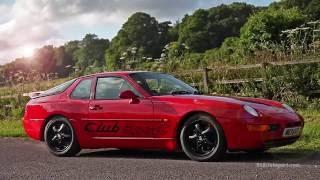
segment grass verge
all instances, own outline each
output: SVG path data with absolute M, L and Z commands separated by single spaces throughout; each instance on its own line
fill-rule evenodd
M 24 131 L 22 126 L 22 122 L 17 120 L 0 120 L 0 137 L 25 137 L 26 135 Z

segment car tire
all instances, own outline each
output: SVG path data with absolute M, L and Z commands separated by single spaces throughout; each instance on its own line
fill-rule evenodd
M 64 157 L 73 156 L 80 152 L 81 150 L 79 144 L 75 135 L 75 132 L 71 124 L 66 118 L 62 117 L 55 117 L 51 119 L 50 119 L 46 125 L 45 127 L 44 134 L 44 139 L 48 149 L 53 155 L 58 156 Z
M 206 114 L 195 114 L 187 119 L 183 125 L 180 132 L 180 139 L 181 147 L 185 154 L 191 159 L 197 161 L 216 161 L 221 159 L 224 155 L 226 151 L 226 142 L 222 127 L 210 116 Z

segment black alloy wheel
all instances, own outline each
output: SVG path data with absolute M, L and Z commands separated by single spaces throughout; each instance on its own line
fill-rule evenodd
M 217 160 L 222 157 L 226 150 L 226 144 L 224 136 L 222 129 L 218 123 L 211 117 L 205 114 L 196 114 L 188 119 L 183 126 L 181 130 L 180 137 L 181 146 L 183 150 L 188 157 L 193 160 L 200 161 L 208 161 Z
M 48 122 L 45 128 L 44 134 L 44 138 L 48 148 L 51 153 L 57 156 L 73 156 L 79 152 L 80 152 L 80 148 L 76 138 L 75 135 L 72 125 L 70 123 L 66 118 L 62 117 L 55 117 Z

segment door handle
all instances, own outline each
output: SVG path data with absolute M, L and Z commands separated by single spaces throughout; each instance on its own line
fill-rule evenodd
M 95 105 L 93 106 L 89 106 L 89 109 L 92 110 L 99 110 L 104 109 L 99 105 Z

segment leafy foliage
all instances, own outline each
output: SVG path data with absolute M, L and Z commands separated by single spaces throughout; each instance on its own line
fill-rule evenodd
M 88 34 L 81 40 L 71 41 L 60 47 L 55 47 L 48 45 L 38 49 L 32 58 L 18 58 L 14 61 L 0 67 L 0 83 L 9 87 L 15 87 L 26 82 L 37 82 L 43 80 L 49 81 L 59 77 L 75 76 L 108 70 L 139 70 L 162 71 L 175 74 L 182 79 L 193 83 L 202 82 L 201 73 L 196 73 L 187 70 L 208 67 L 269 62 L 274 61 L 289 60 L 308 57 L 319 57 L 319 40 L 311 36 L 313 29 L 319 28 L 315 21 L 310 25 L 309 21 L 319 19 L 319 0 L 284 0 L 274 3 L 267 7 L 256 7 L 243 3 L 236 3 L 205 9 L 200 9 L 173 24 L 169 21 L 161 22 L 147 13 L 138 12 L 129 17 L 117 34 L 111 41 L 101 38 L 94 34 Z M 312 102 L 316 108 L 318 100 L 306 92 L 319 89 L 319 67 L 296 66 L 292 68 L 272 68 L 265 72 L 258 69 L 240 71 L 210 72 L 209 77 L 210 81 L 249 78 L 268 78 L 264 83 L 257 83 L 253 80 L 246 84 L 234 85 L 218 85 L 214 84 L 210 87 L 214 92 L 255 96 L 287 101 L 297 105 L 305 107 L 307 103 L 298 102 Z M 16 112 L 3 112 L 16 116 L 21 112 L 20 105 L 16 105 Z M 31 91 L 43 89 L 37 86 L 32 89 L 24 89 L 24 91 Z M 13 88 L 4 90 L 15 92 Z M 284 29 L 289 33 L 284 36 Z M 281 76 L 275 81 L 275 76 Z M 5 100 L 2 104 L 10 103 Z M 305 35 L 305 40 L 300 39 Z
M 238 36 L 240 32 L 240 29 L 247 20 L 248 17 L 258 9 L 251 5 L 248 5 L 244 3 L 234 3 L 230 5 L 223 5 L 206 10 L 201 9 L 196 11 L 193 15 L 190 16 L 186 15 L 183 19 L 180 25 L 179 30 L 179 42 L 187 44 L 193 52 L 203 52 L 209 49 L 219 47 L 222 43 L 226 37 L 234 36 Z
M 318 0 L 282 0 L 282 1 L 274 3 L 270 6 L 281 7 L 282 7 L 286 9 L 295 8 L 293 7 L 298 8 L 303 11 L 303 13 L 307 15 L 310 20 L 316 20 L 320 18 L 320 14 L 319 10 L 320 6 L 320 1 Z
M 96 35 L 92 34 L 87 34 L 79 44 L 80 48 L 78 49 L 74 52 L 74 56 L 77 63 L 75 64 L 81 69 L 79 70 L 83 70 L 85 69 L 89 66 L 100 67 L 105 65 L 104 56 L 104 52 L 109 46 L 109 40 L 101 39 L 99 39 Z
M 134 48 L 134 54 L 138 57 L 146 56 L 147 57 L 159 57 L 162 49 L 164 45 L 168 43 L 170 39 L 169 34 L 170 26 L 171 22 L 164 22 L 160 23 L 153 17 L 145 13 L 139 12 L 132 15 L 124 24 L 121 29 L 118 33 L 116 37 L 112 41 L 111 48 L 107 50 L 106 55 L 106 61 L 108 65 L 109 69 L 115 69 L 120 68 L 116 66 L 117 62 L 123 53 L 125 53 L 128 51 L 132 52 L 132 48 Z M 120 63 L 117 64 L 120 65 Z
M 320 1 L 318 0 L 314 0 L 310 2 L 306 8 L 305 11 L 309 16 L 311 19 L 315 20 L 320 19 Z
M 241 30 L 241 39 L 247 47 L 254 50 L 255 49 L 270 48 L 271 43 L 280 43 L 280 37 L 281 31 L 297 27 L 302 24 L 307 19 L 301 12 L 301 11 L 296 8 L 290 9 L 286 9 L 270 8 L 260 12 L 255 15 L 250 17 L 248 21 Z

